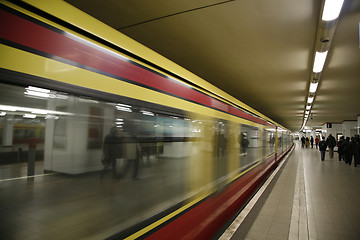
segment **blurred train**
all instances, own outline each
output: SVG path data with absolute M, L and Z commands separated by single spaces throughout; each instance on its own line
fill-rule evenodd
M 19 130 L 19 121 L 25 121 L 30 124 L 35 136 L 40 136 L 44 151 L 44 171 L 65 173 L 67 177 L 96 175 L 104 168 L 101 162 L 105 137 L 115 128 L 116 135 L 123 139 L 118 165 L 119 169 L 122 161 L 135 161 L 140 159 L 136 183 L 123 181 L 122 186 L 132 186 L 110 193 L 103 201 L 111 200 L 107 214 L 120 213 L 111 220 L 101 219 L 103 229 L 108 224 L 113 226 L 108 239 L 209 239 L 217 237 L 236 213 L 240 211 L 270 173 L 293 145 L 292 134 L 277 123 L 175 64 L 80 11 L 63 1 L 0 1 L 0 120 L 3 146 L 5 141 L 15 144 L 21 142 L 21 135 L 13 133 Z M 96 207 L 86 210 L 88 223 L 94 220 Z M 119 200 L 126 192 L 126 200 Z M 65 217 L 72 218 L 71 212 Z M 95 226 L 92 233 L 97 231 Z

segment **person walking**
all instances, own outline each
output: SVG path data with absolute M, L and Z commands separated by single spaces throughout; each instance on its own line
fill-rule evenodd
M 346 137 L 346 141 L 345 139 L 343 146 L 343 150 L 344 160 L 346 164 L 350 164 L 351 166 L 350 158 L 351 160 L 351 150 L 350 137 Z
M 339 161 L 341 161 L 344 157 L 344 153 L 343 148 L 344 142 L 345 140 L 343 136 L 342 135 L 337 143 L 338 151 Z
M 314 143 L 314 139 L 312 135 L 310 139 L 311 148 L 313 148 Z
M 333 137 L 331 133 L 326 140 L 327 145 L 329 148 L 329 157 L 332 158 L 333 158 L 333 150 L 336 145 L 336 141 L 334 137 Z
M 358 140 L 357 142 L 357 138 L 356 136 L 351 138 L 350 147 L 350 164 L 348 165 L 351 165 L 353 157 L 354 159 L 354 166 L 356 167 L 359 162 L 358 163 L 359 159 L 359 150 L 360 146 Z
M 322 141 L 319 142 L 319 150 L 321 153 L 321 161 L 324 161 L 325 157 L 325 154 L 327 146 L 327 142 L 325 141 L 325 137 L 322 137 Z
M 316 136 L 315 140 L 316 150 L 318 147 L 318 143 L 319 145 L 320 140 L 318 136 Z
M 302 148 L 304 148 L 305 144 L 305 137 L 303 135 L 301 139 L 302 144 Z

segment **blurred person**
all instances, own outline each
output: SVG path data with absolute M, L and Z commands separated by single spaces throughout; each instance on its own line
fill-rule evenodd
M 343 147 L 345 140 L 343 136 L 342 135 L 337 143 L 338 150 L 339 160 L 340 162 L 344 157 L 344 152 Z
M 332 158 L 333 158 L 333 150 L 336 145 L 336 141 L 334 137 L 333 137 L 331 133 L 326 140 L 328 148 L 329 148 L 329 157 Z
M 130 126 L 124 131 L 124 135 L 125 137 L 124 142 L 125 160 L 124 166 L 122 170 L 122 176 L 126 176 L 132 167 L 132 179 L 137 180 L 139 180 L 138 176 L 140 164 L 140 160 L 143 159 L 143 151 L 147 153 L 147 150 L 144 148 L 149 146 L 143 143 L 147 143 L 146 139 L 137 137 L 132 127 Z
M 241 148 L 242 154 L 246 155 L 247 153 L 247 149 L 249 145 L 249 142 L 246 136 L 243 132 L 241 132 L 238 140 L 241 146 Z
M 343 148 L 344 160 L 346 164 L 350 164 L 351 165 L 350 159 L 351 155 L 351 150 L 350 137 L 346 137 L 346 140 L 344 141 Z
M 306 144 L 306 148 L 309 148 L 310 146 L 310 142 L 308 137 L 306 137 L 305 140 Z
M 320 140 L 318 136 L 316 136 L 315 140 L 316 150 L 318 147 L 318 143 L 319 145 Z
M 117 160 L 122 154 L 122 150 L 121 139 L 117 130 L 116 127 L 112 127 L 114 128 L 111 128 L 109 134 L 105 136 L 103 147 L 103 156 L 101 161 L 104 166 L 104 168 L 101 173 L 101 177 L 102 179 L 111 167 L 112 176 L 117 179 L 118 175 L 116 170 L 116 166 Z
M 358 166 L 356 165 L 360 164 L 360 136 L 358 135 L 356 135 L 355 138 L 356 143 L 356 147 L 354 155 L 354 161 L 356 162 L 355 166 Z
M 305 140 L 306 141 L 304 136 L 302 136 L 301 140 L 302 144 L 302 148 L 304 148 L 305 144 Z
M 311 148 L 313 148 L 314 143 L 314 139 L 312 135 L 310 139 Z
M 325 141 L 325 137 L 322 137 L 322 141 L 319 142 L 319 150 L 321 153 L 321 161 L 324 161 L 325 157 L 325 154 L 327 146 L 327 142 Z
M 356 167 L 359 163 L 360 144 L 358 140 L 358 135 L 355 135 L 357 136 L 351 138 L 350 149 L 351 154 L 350 159 L 350 166 L 352 162 L 352 159 L 354 159 L 354 166 Z

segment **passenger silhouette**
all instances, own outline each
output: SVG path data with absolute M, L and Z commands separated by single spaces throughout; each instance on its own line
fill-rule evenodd
M 111 127 L 109 134 L 105 137 L 103 147 L 103 156 L 101 161 L 104 166 L 104 167 L 101 173 L 101 177 L 102 179 L 111 167 L 111 169 L 113 178 L 119 177 L 118 176 L 116 169 L 116 167 L 117 159 L 121 157 L 122 155 L 122 146 L 121 144 L 122 142 L 117 129 L 114 126 L 112 129 Z
M 325 140 L 325 137 L 322 137 L 322 141 L 319 142 L 319 150 L 321 153 L 321 161 L 324 161 L 325 157 L 326 147 L 327 149 L 327 144 Z
M 326 141 L 327 145 L 329 148 L 329 154 L 330 158 L 333 158 L 333 150 L 336 145 L 336 141 L 334 137 L 333 138 L 332 134 L 330 134 L 327 139 Z

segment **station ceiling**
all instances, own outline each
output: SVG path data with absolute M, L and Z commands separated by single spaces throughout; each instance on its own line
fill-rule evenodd
M 315 51 L 318 47 L 319 33 L 327 32 L 326 26 L 321 23 L 321 13 L 324 2 L 312 0 L 256 0 L 250 1 L 232 0 L 228 1 L 210 0 L 183 0 L 179 1 L 159 0 L 103 0 L 67 0 L 71 4 L 180 65 L 267 116 L 293 131 L 298 131 L 303 123 L 304 111 L 307 101 L 310 82 L 315 77 L 312 71 Z M 339 19 L 331 27 L 335 27 L 328 43 L 330 47 L 323 71 L 320 76 L 318 89 L 315 96 L 307 126 L 316 127 L 328 122 L 341 122 L 345 120 L 356 120 L 360 112 L 360 59 L 359 38 L 360 0 L 345 0 Z

